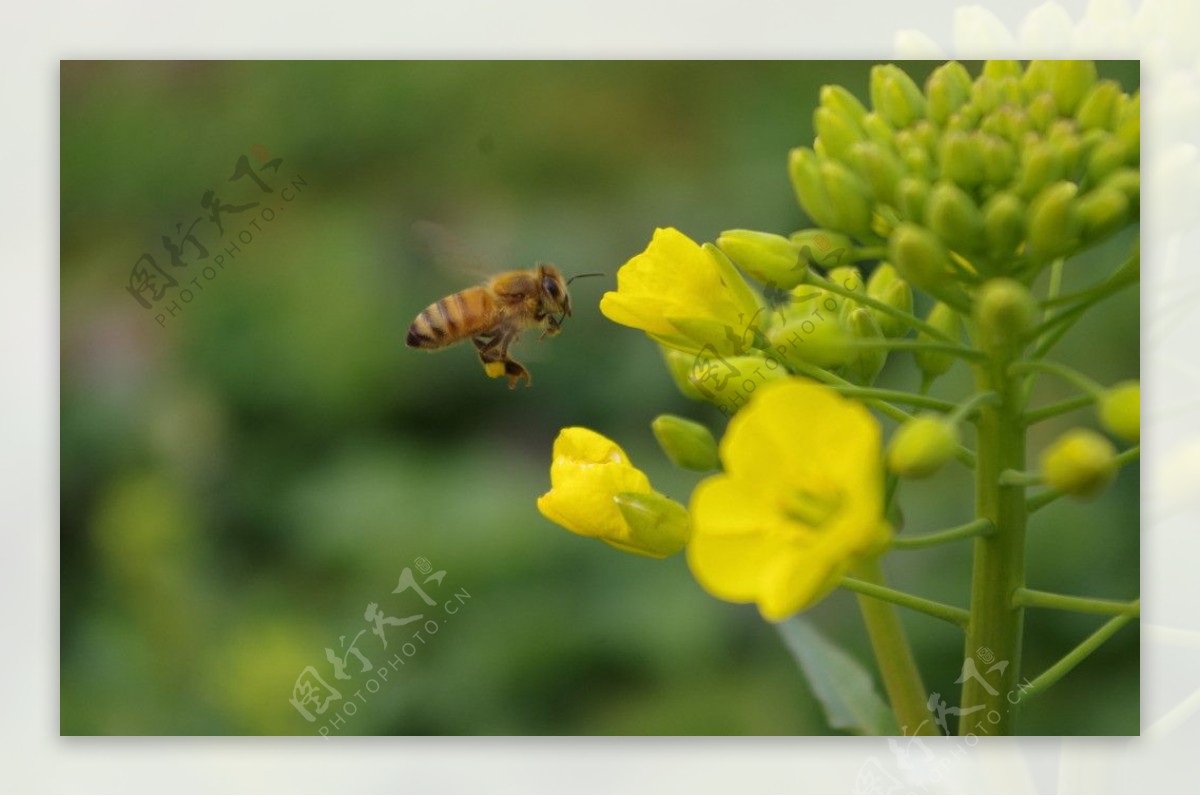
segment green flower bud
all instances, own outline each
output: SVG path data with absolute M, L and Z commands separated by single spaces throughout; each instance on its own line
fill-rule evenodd
M 984 132 L 1001 137 L 1011 144 L 1016 145 L 1024 141 L 1027 134 L 1033 129 L 1031 120 L 1023 108 L 1012 106 L 1006 106 L 998 109 L 981 124 L 981 128 Z
M 1031 254 L 1047 260 L 1067 254 L 1078 246 L 1080 228 L 1075 199 L 1079 188 L 1074 182 L 1061 181 L 1045 187 L 1030 204 L 1027 222 L 1027 239 Z
M 893 265 L 885 261 L 880 263 L 871 274 L 866 283 L 866 292 L 869 297 L 882 301 L 887 289 L 894 283 L 903 280 Z
M 652 423 L 652 430 L 660 446 L 669 459 L 678 467 L 703 473 L 720 467 L 716 440 L 710 430 L 702 424 L 673 415 L 665 414 L 657 417 Z
M 908 282 L 950 305 L 965 309 L 969 305 L 959 285 L 949 278 L 951 267 L 948 253 L 940 239 L 927 229 L 910 223 L 903 223 L 895 229 L 889 241 L 888 258 Z
M 864 292 L 865 288 L 860 269 L 854 266 L 839 266 L 829 271 L 827 276 L 828 280 L 842 287 L 847 290 L 858 292 Z
M 874 110 L 879 113 L 896 128 L 905 128 L 917 119 L 923 117 L 925 112 L 925 99 L 919 88 L 907 74 L 897 66 L 891 64 L 872 67 L 870 78 L 870 93 Z
M 933 177 L 935 173 L 933 161 L 928 151 L 921 144 L 914 143 L 901 150 L 901 158 L 909 174 L 923 176 L 928 179 Z
M 865 134 L 857 124 L 836 110 L 820 105 L 814 112 L 814 129 L 822 142 L 829 157 L 847 161 L 852 145 L 864 139 Z
M 887 362 L 887 351 L 882 348 L 863 348 L 854 348 L 854 354 L 846 369 L 846 378 L 857 384 L 867 386 L 872 385 Z M 884 338 L 882 331 L 873 314 L 864 308 L 858 308 L 851 311 L 847 317 L 847 325 L 854 341 L 859 343 L 882 342 Z
M 1044 141 L 1038 142 L 1020 150 L 1021 162 L 1015 185 L 1015 194 L 1028 201 L 1046 186 L 1062 177 L 1063 173 L 1063 164 L 1059 152 L 1051 143 Z
M 854 260 L 854 242 L 848 236 L 818 228 L 797 231 L 790 236 L 790 240 L 797 248 L 802 258 L 810 267 L 815 266 L 826 269 Z
M 889 470 L 899 476 L 913 479 L 924 478 L 934 474 L 954 456 L 960 442 L 959 433 L 956 425 L 937 415 L 925 414 L 906 421 L 895 431 L 889 443 L 886 458 Z
M 819 169 L 821 178 L 835 221 L 831 226 L 835 229 L 860 237 L 868 237 L 871 233 L 871 204 L 867 189 L 861 180 L 843 164 L 835 161 L 825 161 L 820 164 Z
M 972 84 L 970 76 L 966 69 L 958 61 L 951 61 L 935 69 L 931 74 L 926 84 L 927 108 L 929 118 L 939 125 L 944 125 L 953 113 L 969 99 Z
M 1111 80 L 1104 80 L 1095 84 L 1081 102 L 1075 114 L 1075 121 L 1082 130 L 1098 129 L 1113 130 L 1115 126 L 1117 102 L 1122 93 L 1118 84 Z
M 820 105 L 828 108 L 840 115 L 856 126 L 861 126 L 864 118 L 867 114 L 867 109 L 854 95 L 842 86 L 834 85 L 826 85 L 821 87 L 819 95 Z
M 983 160 L 978 141 L 966 133 L 955 131 L 949 131 L 942 137 L 939 154 L 939 160 L 943 177 L 966 187 L 974 186 L 981 182 L 984 176 Z
M 1080 164 L 1082 155 L 1082 141 L 1073 122 L 1067 119 L 1059 119 L 1051 125 L 1047 132 L 1046 141 L 1057 149 L 1063 166 L 1064 174 L 1071 175 L 1076 174 Z
M 665 558 L 675 554 L 683 549 L 690 537 L 690 519 L 687 510 L 680 504 L 656 493 L 642 493 L 623 492 L 614 494 L 613 498 L 631 531 L 629 545 L 604 537 L 600 539 L 618 549 L 658 558 Z
M 687 398 L 698 401 L 704 400 L 705 396 L 696 389 L 689 379 L 692 369 L 696 361 L 696 354 L 683 351 L 660 344 L 660 348 L 665 362 L 675 384 L 682 394 Z
M 1022 91 L 1027 103 L 1031 102 L 1038 96 L 1049 90 L 1051 62 L 1040 60 L 1032 60 L 1020 76 L 1020 80 Z
M 982 74 L 986 77 L 994 79 L 999 79 L 1011 77 L 1020 80 L 1023 75 L 1023 71 L 1020 62 L 1015 60 L 987 60 L 983 67 Z
M 946 304 L 938 301 L 931 310 L 926 319 L 927 323 L 952 340 L 957 342 L 961 340 L 961 321 L 959 313 Z M 953 366 L 955 359 L 953 354 L 916 350 L 913 355 L 918 367 L 929 380 L 945 373 Z M 918 333 L 917 340 L 925 342 L 942 342 L 922 331 Z
M 1043 452 L 1041 458 L 1041 470 L 1044 481 L 1050 486 L 1072 496 L 1084 498 L 1095 497 L 1104 491 L 1114 479 L 1116 474 L 1115 449 L 1107 438 L 1091 430 L 1076 428 L 1065 433 Z
M 806 364 L 829 369 L 840 367 L 848 363 L 856 352 L 851 349 L 849 335 L 836 314 L 822 311 L 815 311 L 806 317 L 800 317 L 772 330 L 768 335 L 774 352 L 790 365 Z
M 1123 94 L 1118 104 L 1116 126 L 1116 136 L 1124 145 L 1132 160 L 1136 160 L 1139 156 L 1140 150 L 1140 92 L 1130 98 Z
M 787 238 L 774 234 L 749 230 L 729 230 L 721 233 L 716 242 L 718 247 L 740 268 L 761 282 L 784 289 L 790 289 L 804 280 L 807 271 L 806 262 L 800 255 L 799 247 Z
M 1089 92 L 1097 80 L 1097 69 L 1093 60 L 1060 60 L 1050 62 L 1052 66 L 1048 88 L 1054 99 L 1058 114 L 1065 116 L 1073 116 L 1083 99 Z
M 891 205 L 894 201 L 896 185 L 904 174 L 904 170 L 898 158 L 887 148 L 872 141 L 864 141 L 856 144 L 852 147 L 849 161 L 866 181 L 876 202 Z
M 897 185 L 896 194 L 897 209 L 903 218 L 909 221 L 920 223 L 924 221 L 924 214 L 929 192 L 929 183 L 920 177 L 903 177 Z
M 975 301 L 974 316 L 980 335 L 979 345 L 984 351 L 1014 353 L 1019 351 L 1036 322 L 1036 303 L 1025 286 L 1016 280 L 1001 277 L 989 280 L 980 287 Z
M 830 201 L 820 175 L 817 157 L 811 149 L 797 148 L 790 151 L 788 165 L 789 174 L 798 202 L 809 217 L 820 226 L 827 227 L 834 226 L 835 218 L 830 208 Z
M 1051 93 L 1042 93 L 1033 98 L 1026 106 L 1029 117 L 1035 129 L 1044 133 L 1058 117 L 1056 101 Z
M 1140 202 L 1140 174 L 1138 170 L 1133 168 L 1122 168 L 1112 172 L 1104 181 L 1101 187 L 1109 187 L 1114 188 L 1122 192 L 1130 203 L 1131 215 L 1136 215 Z
M 879 300 L 889 306 L 906 313 L 911 314 L 913 309 L 913 295 L 911 287 L 906 281 L 899 279 L 888 286 Z M 875 317 L 885 337 L 893 338 L 902 337 L 910 327 L 905 321 L 889 313 L 874 310 Z
M 882 146 L 890 148 L 894 146 L 895 136 L 895 131 L 892 127 L 879 113 L 869 112 L 861 119 L 861 124 L 869 140 Z
M 1010 259 L 1024 238 L 1026 222 L 1024 205 L 1016 195 L 1002 190 L 990 197 L 983 209 L 984 236 L 989 254 L 993 259 L 1002 262 Z
M 1013 178 L 1016 169 L 1017 159 L 1016 149 L 1013 145 L 999 136 L 980 133 L 974 135 L 983 165 L 983 177 L 985 182 L 993 186 L 1007 186 Z
M 977 249 L 983 242 L 983 220 L 981 212 L 969 195 L 952 182 L 942 181 L 935 185 L 930 194 L 926 211 L 926 218 L 931 228 L 950 248 L 962 252 L 968 252 Z
M 1111 433 L 1128 442 L 1137 443 L 1140 439 L 1140 384 L 1135 379 L 1118 383 L 1104 392 L 1097 405 L 1098 414 L 1102 426 Z
M 726 417 L 730 417 L 743 406 L 758 387 L 769 381 L 788 376 L 787 370 L 776 356 L 755 355 L 706 357 L 693 355 L 693 360 L 689 372 L 688 379 L 694 389 L 698 391 L 702 399 L 716 405 Z
M 973 106 L 979 109 L 982 114 L 990 113 L 1005 103 L 1004 98 L 1005 90 L 1000 79 L 994 79 L 982 75 L 972 86 L 970 99 Z
M 1104 185 L 1090 192 L 1079 199 L 1076 208 L 1076 213 L 1079 219 L 1081 239 L 1089 243 L 1097 241 L 1122 228 L 1130 219 L 1130 205 L 1126 196 L 1120 189 Z
M 1129 159 L 1126 147 L 1119 139 L 1114 136 L 1097 143 L 1089 154 L 1086 172 L 1089 183 L 1098 184 L 1114 171 L 1128 163 Z

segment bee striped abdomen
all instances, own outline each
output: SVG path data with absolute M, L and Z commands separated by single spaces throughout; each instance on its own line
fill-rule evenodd
M 437 349 L 460 341 L 472 336 L 493 323 L 494 303 L 482 288 L 469 288 L 441 299 L 425 308 L 409 326 L 406 341 L 407 345 L 414 348 Z

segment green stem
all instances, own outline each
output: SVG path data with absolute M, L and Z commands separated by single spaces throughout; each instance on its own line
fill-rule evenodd
M 903 391 L 850 385 L 848 386 L 835 386 L 831 388 L 843 396 L 864 399 L 871 398 L 936 410 L 942 412 L 949 412 L 955 409 L 955 405 L 950 402 L 935 398 L 910 393 Z
M 983 407 L 978 418 L 978 451 L 976 471 L 976 512 L 979 518 L 992 521 L 995 532 L 975 539 L 970 614 L 964 657 L 970 658 L 985 648 L 999 660 L 1009 662 L 1000 675 L 1000 688 L 993 688 L 980 678 L 966 678 L 959 704 L 963 706 L 982 705 L 1000 717 L 993 727 L 996 734 L 1014 735 L 1017 709 L 1006 697 L 1019 684 L 1024 609 L 1012 605 L 1012 594 L 1024 585 L 1026 518 L 1025 487 L 1001 483 L 1001 473 L 1006 470 L 1024 470 L 1026 457 L 1020 380 L 1008 374 L 1011 351 L 994 351 L 989 362 L 976 367 L 976 387 L 979 392 L 994 391 L 1001 400 Z M 960 723 L 960 734 L 970 730 L 968 722 Z
M 1108 599 L 1079 597 L 1029 589 L 1021 588 L 1014 591 L 1013 604 L 1031 608 L 1047 608 L 1074 612 L 1124 615 L 1130 613 L 1137 617 L 1140 613 L 1139 601 L 1126 602 Z
M 1014 374 L 1033 372 L 1043 372 L 1055 375 L 1075 385 L 1085 392 L 1095 397 L 1104 393 L 1105 389 L 1102 385 L 1076 370 L 1063 364 L 1044 360 L 1028 360 L 1015 363 L 1010 367 L 1010 372 Z
M 1019 689 L 1023 699 L 1035 696 L 1049 688 L 1083 661 L 1124 626 L 1135 619 L 1137 615 L 1137 610 L 1114 617 L 1107 622 L 1070 652 L 1027 685 Z M 1133 606 L 1137 609 L 1141 601 L 1134 601 Z
M 993 392 L 985 392 L 983 393 L 976 393 L 960 403 L 948 417 L 947 422 L 957 425 L 972 414 L 980 405 L 990 402 L 998 402 L 999 396 Z
M 849 289 L 830 280 L 825 279 L 809 270 L 806 282 L 840 296 L 851 299 L 860 305 L 872 308 L 896 318 L 937 340 L 947 344 L 957 345 L 959 350 L 968 350 L 964 346 L 958 345 L 956 341 L 923 320 L 911 314 L 898 309 L 866 295 L 865 290 L 857 291 Z
M 898 614 L 893 606 L 861 591 L 858 601 L 887 693 L 903 735 L 938 735 L 939 731 L 928 706 L 928 697 Z M 888 592 L 882 567 L 878 559 L 871 559 L 854 570 L 863 583 Z
M 1075 410 L 1093 404 L 1096 400 L 1093 394 L 1085 394 L 1026 412 L 1023 419 L 1025 425 L 1030 426 L 1040 422 Z
M 909 338 L 893 338 L 891 339 L 863 339 L 850 341 L 847 345 L 852 349 L 900 350 L 923 351 L 931 353 L 943 353 L 948 354 L 972 361 L 979 361 L 983 355 L 962 345 L 932 342 Z
M 1043 484 L 1043 478 L 1039 473 L 1006 469 L 1000 473 L 1000 484 L 1003 486 L 1031 486 Z
M 913 595 L 881 585 L 877 582 L 864 578 L 843 577 L 839 585 L 850 591 L 917 611 L 964 628 L 969 618 L 968 612 L 960 608 Z
M 986 518 L 982 518 L 954 527 L 935 532 L 906 537 L 901 536 L 893 540 L 892 549 L 921 549 L 989 534 L 993 529 L 992 521 Z

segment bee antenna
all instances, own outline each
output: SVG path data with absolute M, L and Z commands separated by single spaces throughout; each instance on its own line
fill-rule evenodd
M 606 275 L 603 273 L 596 272 L 594 273 L 590 273 L 578 274 L 571 277 L 566 281 L 568 285 L 576 279 L 580 278 L 593 277 L 601 277 Z

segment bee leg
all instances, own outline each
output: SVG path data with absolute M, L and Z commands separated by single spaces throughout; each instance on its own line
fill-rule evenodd
M 526 387 L 530 386 L 532 382 L 530 373 L 525 367 L 515 360 L 508 358 L 503 363 L 505 375 L 507 376 L 509 389 L 515 389 L 520 380 L 524 378 L 526 382 Z
M 499 345 L 501 337 L 500 335 L 484 336 L 472 337 L 472 342 L 478 350 L 480 359 L 483 365 L 486 375 L 492 378 L 496 378 L 505 375 L 506 370 L 504 362 L 506 355 Z

